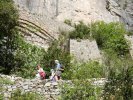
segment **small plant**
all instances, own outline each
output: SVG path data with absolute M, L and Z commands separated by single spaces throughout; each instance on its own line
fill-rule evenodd
M 36 93 L 26 92 L 28 93 L 22 93 L 21 90 L 17 89 L 19 90 L 17 90 L 12 93 L 10 98 L 8 99 L 11 100 L 44 100 L 46 99 L 42 96 Z
M 11 85 L 15 83 L 10 80 L 6 78 L 0 78 L 0 84 L 6 84 Z
M 0 100 L 3 100 L 3 96 L 4 95 L 0 94 Z
M 75 30 L 71 32 L 70 33 L 70 38 L 75 39 L 79 38 L 80 39 L 88 39 L 90 36 L 90 27 L 87 25 L 86 25 L 81 21 L 80 20 L 79 24 L 76 25 L 76 23 L 74 27 L 75 27 Z
M 3 94 L 0 94 L 0 100 L 1 100 L 5 99 L 3 98 Z M 0 86 L 0 92 L 4 91 L 3 90 L 2 86 L 1 88 Z
M 128 31 L 130 32 L 127 32 L 128 37 L 129 36 L 133 35 L 133 31 Z
M 68 19 L 67 19 L 63 22 L 66 24 L 70 26 L 72 26 L 72 21 Z

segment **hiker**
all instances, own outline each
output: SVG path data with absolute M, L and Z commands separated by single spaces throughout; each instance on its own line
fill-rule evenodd
M 36 77 L 41 79 L 45 79 L 46 74 L 44 70 L 43 71 L 43 67 L 42 69 L 40 65 L 38 65 L 37 68 L 37 72 Z
M 62 70 L 61 65 L 58 60 L 55 60 L 55 65 L 56 63 L 55 70 L 55 77 L 56 81 L 60 80 L 61 78 L 61 73 L 63 72 L 61 72 L 63 69 Z
M 51 69 L 51 73 L 50 80 L 52 81 L 56 81 L 55 77 L 55 73 L 54 69 Z

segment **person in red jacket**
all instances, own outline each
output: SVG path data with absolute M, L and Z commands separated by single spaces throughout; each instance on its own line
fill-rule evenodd
M 41 79 L 45 79 L 46 74 L 44 70 L 43 71 L 43 67 L 42 69 L 40 65 L 38 65 L 37 68 L 37 72 L 36 77 Z

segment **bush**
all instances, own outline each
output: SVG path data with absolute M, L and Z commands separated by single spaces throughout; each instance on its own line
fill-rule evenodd
M 132 94 L 133 90 L 132 86 L 131 83 L 132 85 L 133 70 L 133 66 L 132 59 L 130 55 L 126 56 L 119 57 L 118 55 L 113 52 L 106 52 L 105 58 L 104 60 L 106 67 L 105 71 L 107 76 L 107 83 L 106 81 L 103 91 L 104 89 L 103 96 L 104 100 L 132 100 L 131 98 L 133 98 L 131 94 Z
M 0 78 L 0 84 L 2 84 L 11 85 L 15 83 L 10 80 L 11 79 L 4 78 Z
M 0 94 L 0 100 L 3 100 L 4 99 L 3 94 Z M 0 92 L 4 91 L 3 90 L 2 86 L 1 88 L 0 86 Z
M 123 25 L 119 23 L 116 23 L 112 22 L 108 24 L 104 22 L 94 22 L 96 23 L 92 23 L 91 28 L 91 32 L 93 36 L 93 38 L 95 38 L 97 42 L 99 47 L 103 49 L 111 50 L 115 52 L 119 55 L 125 55 L 129 53 L 129 47 L 124 37 L 125 32 L 126 33 L 125 29 Z
M 73 84 L 75 85 L 71 86 L 73 85 L 69 85 L 65 84 L 62 89 L 61 94 L 61 100 L 98 100 L 100 99 L 100 95 L 101 89 L 102 88 L 96 87 L 92 85 L 91 84 L 89 81 L 85 80 L 76 80 L 78 81 L 73 81 Z
M 72 20 L 67 19 L 63 22 L 66 24 L 70 26 L 72 26 Z
M 16 51 L 14 57 L 15 55 L 15 61 L 16 61 L 15 65 L 16 63 L 14 70 L 13 68 L 12 73 L 14 73 L 18 75 L 23 77 L 24 78 L 30 78 L 34 77 L 33 73 L 36 69 L 36 66 L 41 63 L 42 60 L 45 53 L 45 50 L 42 48 L 40 48 L 38 47 L 25 42 L 23 38 L 20 36 L 19 35 L 18 40 L 17 42 L 19 46 L 18 47 Z
M 117 53 L 119 55 L 127 55 L 129 52 L 129 47 L 124 37 L 125 36 L 115 35 L 111 37 L 106 41 L 108 42 L 104 43 L 104 49 L 109 50 L 110 49 Z
M 10 98 L 8 99 L 11 100 L 44 100 L 46 99 L 42 96 L 36 93 L 32 93 L 28 92 L 26 93 L 22 93 L 21 90 L 17 90 L 12 93 Z
M 85 79 L 96 78 L 100 78 L 104 77 L 104 72 L 103 71 L 104 67 L 97 62 L 89 61 L 91 62 L 79 64 L 74 64 L 69 68 L 71 69 L 66 71 L 68 72 L 63 73 L 63 77 L 70 79 L 70 78 L 73 79 Z
M 119 69 L 116 69 L 116 67 L 111 68 L 109 72 L 108 81 L 109 82 L 106 82 L 104 89 L 104 100 L 113 100 L 111 99 L 118 100 L 132 100 L 133 98 L 133 94 L 132 96 L 133 90 L 132 84 L 133 82 L 132 78 L 133 76 L 133 66 L 131 65 L 132 66 L 126 65 L 128 66 L 122 66 L 121 69 L 117 70 Z
M 75 26 L 75 30 L 71 32 L 70 33 L 70 38 L 75 39 L 79 38 L 80 39 L 88 39 L 90 36 L 90 27 L 89 26 L 84 24 L 84 23 L 80 21 L 78 25 L 75 24 L 74 28 Z

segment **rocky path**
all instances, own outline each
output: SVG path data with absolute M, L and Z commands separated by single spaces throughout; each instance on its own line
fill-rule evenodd
M 20 89 L 23 92 L 21 93 L 30 92 L 34 92 L 39 94 L 45 96 L 46 100 L 58 100 L 58 98 L 60 95 L 60 90 L 61 92 L 59 85 L 60 83 L 60 85 L 66 83 L 72 85 L 72 82 L 69 80 L 61 80 L 58 82 L 52 82 L 48 79 L 44 80 L 36 79 L 24 79 L 20 77 L 13 76 L 1 75 L 0 73 L 0 78 L 8 79 L 12 81 L 14 84 L 7 85 L 5 84 L 0 84 L 0 87 L 1 85 L 4 89 L 4 90 L 0 92 L 0 94 L 4 94 L 4 96 L 5 100 L 9 100 L 8 99 L 13 91 L 18 90 L 16 89 Z M 99 86 L 103 86 L 106 80 L 103 78 L 99 79 L 90 79 L 93 80 L 93 85 Z

